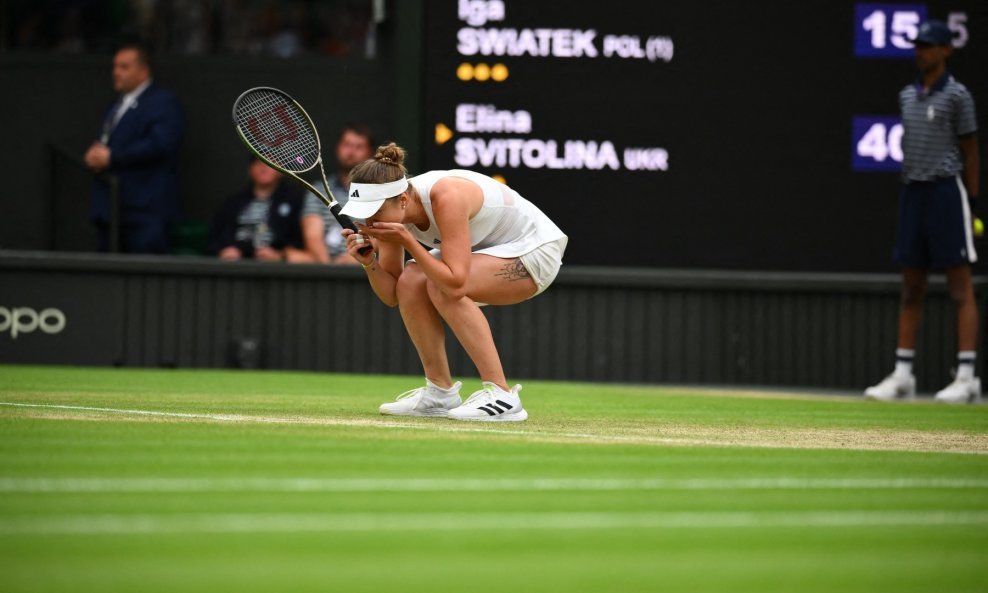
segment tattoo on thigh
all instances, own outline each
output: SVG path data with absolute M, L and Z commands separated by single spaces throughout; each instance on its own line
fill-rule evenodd
M 506 263 L 500 271 L 495 274 L 496 277 L 502 277 L 507 281 L 512 282 L 525 279 L 531 277 L 519 258 L 512 261 L 507 263 Z

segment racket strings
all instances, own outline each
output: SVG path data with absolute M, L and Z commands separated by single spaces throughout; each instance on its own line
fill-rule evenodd
M 299 172 L 309 171 L 317 162 L 319 157 L 319 144 L 315 131 L 305 114 L 297 107 L 295 103 L 280 93 L 259 89 L 242 97 L 235 110 L 236 123 L 251 147 L 267 159 L 288 171 Z

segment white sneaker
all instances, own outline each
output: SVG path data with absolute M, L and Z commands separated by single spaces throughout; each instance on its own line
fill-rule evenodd
M 384 415 L 413 416 L 444 417 L 448 415 L 449 411 L 461 405 L 461 398 L 459 393 L 462 383 L 457 381 L 449 390 L 442 390 L 427 380 L 425 386 L 402 393 L 397 397 L 396 401 L 382 404 L 379 409 L 380 413 Z
M 528 413 L 523 408 L 518 392 L 522 389 L 521 385 L 515 385 L 510 392 L 506 392 L 492 383 L 484 382 L 482 389 L 474 393 L 460 406 L 449 412 L 449 418 L 457 420 L 478 421 L 525 421 L 528 417 Z
M 864 395 L 866 399 L 881 401 L 893 401 L 899 399 L 904 399 L 909 400 L 915 398 L 915 388 L 916 382 L 914 376 L 902 377 L 891 374 L 878 384 L 870 387 L 865 390 Z
M 981 400 L 981 386 L 979 378 L 975 377 L 970 379 L 963 379 L 957 378 L 951 384 L 935 394 L 935 402 L 954 404 L 979 403 Z

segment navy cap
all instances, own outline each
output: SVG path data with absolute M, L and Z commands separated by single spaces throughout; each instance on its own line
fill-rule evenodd
M 954 34 L 944 22 L 936 20 L 930 20 L 921 24 L 918 30 L 916 37 L 909 40 L 914 43 L 922 43 L 937 46 L 951 45 Z

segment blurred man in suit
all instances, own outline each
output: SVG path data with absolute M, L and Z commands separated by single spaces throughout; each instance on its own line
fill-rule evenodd
M 166 253 L 170 250 L 169 226 L 181 218 L 177 174 L 178 155 L 185 124 L 183 111 L 175 95 L 153 83 L 147 50 L 140 45 L 130 44 L 120 48 L 114 56 L 112 73 L 114 89 L 120 97 L 104 113 L 99 139 L 92 144 L 84 155 L 85 162 L 94 172 L 115 175 L 119 181 L 119 243 L 122 251 L 129 253 Z M 94 182 L 91 216 L 99 235 L 99 250 L 108 251 L 112 243 L 111 232 L 112 207 L 109 184 L 101 177 Z

